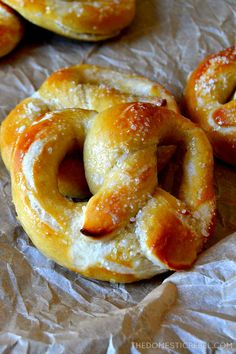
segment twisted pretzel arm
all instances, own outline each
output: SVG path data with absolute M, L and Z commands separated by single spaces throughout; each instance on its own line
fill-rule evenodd
M 23 35 L 23 25 L 21 21 L 18 17 L 11 9 L 0 2 L 0 57 L 6 55 L 12 51 L 20 41 L 22 39 Z
M 216 54 L 209 56 L 196 68 L 190 76 L 187 83 L 184 100 L 187 112 L 191 119 L 199 124 L 206 132 L 213 146 L 215 155 L 226 162 L 231 164 L 236 165 L 236 80 L 236 54 L 235 47 L 231 47 Z
M 121 30 L 130 24 L 134 17 L 135 13 L 135 0 L 112 0 L 108 1 L 100 0 L 83 2 L 85 1 L 64 1 L 58 0 L 54 1 L 50 0 L 3 0 L 3 2 L 13 8 L 28 20 L 37 25 L 57 33 L 74 39 L 94 41 L 103 40 L 118 35 Z
M 183 163 L 183 174 L 178 197 L 185 205 L 185 209 L 203 219 L 200 223 L 207 237 L 212 223 L 212 208 L 214 204 L 214 194 L 212 182 L 212 151 L 205 134 L 188 120 L 173 112 L 162 108 L 157 109 L 154 105 L 134 103 L 121 105 L 101 113 L 94 123 L 88 134 L 85 145 L 85 157 L 88 162 L 87 167 L 87 178 L 90 188 L 95 194 L 88 203 L 84 216 L 83 233 L 94 237 L 103 236 L 115 231 L 127 223 L 129 219 L 135 216 L 140 209 L 147 201 L 153 193 L 157 182 L 155 177 L 157 167 L 156 152 L 158 144 L 181 144 L 186 150 Z M 205 206 L 210 212 L 209 216 L 205 210 Z M 98 153 L 102 158 L 97 159 Z

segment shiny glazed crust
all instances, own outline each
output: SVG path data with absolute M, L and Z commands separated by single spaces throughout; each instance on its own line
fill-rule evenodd
M 207 57 L 193 72 L 189 77 L 185 91 L 185 96 L 184 100 L 187 113 L 191 119 L 199 124 L 206 132 L 213 146 L 215 155 L 224 161 L 230 164 L 236 165 L 236 48 L 232 47 L 215 54 Z
M 148 278 L 167 269 L 185 269 L 191 266 L 211 232 L 215 211 L 215 200 L 213 188 L 213 160 L 211 147 L 203 131 L 187 119 L 174 112 L 150 103 L 126 103 L 111 107 L 99 113 L 89 110 L 73 109 L 47 113 L 40 117 L 20 135 L 12 156 L 11 171 L 13 199 L 19 219 L 35 245 L 45 254 L 60 264 L 89 277 L 108 281 L 127 282 Z M 87 203 L 74 203 L 63 197 L 58 191 L 57 172 L 60 161 L 75 139 L 84 151 L 84 163 L 87 180 L 93 195 Z M 183 171 L 177 198 L 159 187 L 157 180 L 157 147 L 161 144 L 172 144 L 184 147 Z
M 22 101 L 8 116 L 1 125 L 0 138 L 0 144 L 3 161 L 10 170 L 12 154 L 16 143 L 21 135 L 27 127 L 33 123 L 38 116 L 50 111 L 69 108 L 79 108 L 93 110 L 100 112 L 107 108 L 120 103 L 138 101 L 142 101 L 154 103 L 158 105 L 166 104 L 167 108 L 178 111 L 178 108 L 174 98 L 167 90 L 160 85 L 145 78 L 112 70 L 90 65 L 78 65 L 71 67 L 62 69 L 54 73 L 46 80 L 38 91 L 33 96 Z M 75 196 L 81 191 L 76 187 L 78 180 L 72 182 L 71 176 L 76 176 L 77 172 L 71 173 L 69 182 L 66 174 L 62 171 L 68 168 L 68 161 L 64 168 L 60 173 L 59 179 L 60 189 L 64 195 Z M 72 160 L 71 169 L 75 168 Z
M 9 7 L 5 5 L 0 2 L 0 57 L 6 55 L 12 51 L 17 45 L 21 39 L 23 35 L 23 25 L 20 19 L 16 15 Z
M 40 0 L 4 0 L 3 2 L 13 8 L 25 18 L 31 22 L 46 29 L 50 30 L 61 35 L 76 39 L 90 41 L 97 41 L 106 39 L 118 35 L 122 29 L 129 25 L 135 14 L 135 0 L 90 0 L 84 1 Z

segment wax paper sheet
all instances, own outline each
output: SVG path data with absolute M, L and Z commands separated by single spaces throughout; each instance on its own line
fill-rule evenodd
M 215 174 L 218 208 L 216 234 L 209 243 L 210 248 L 201 255 L 194 268 L 189 272 L 168 273 L 149 280 L 127 285 L 113 284 L 86 279 L 55 264 L 43 256 L 32 244 L 16 219 L 14 208 L 11 202 L 10 177 L 0 161 L 0 353 L 144 353 L 148 352 L 191 353 L 236 352 L 236 285 L 236 237 L 233 233 L 236 229 L 236 170 L 216 161 Z M 161 83 L 171 91 L 180 103 L 187 76 L 205 55 L 235 44 L 236 0 L 138 0 L 137 15 L 132 25 L 117 38 L 102 43 L 94 44 L 71 41 L 27 24 L 25 39 L 15 51 L 0 61 L 0 119 L 2 120 L 19 101 L 33 93 L 50 73 L 62 67 L 83 62 L 112 67 L 146 76 Z

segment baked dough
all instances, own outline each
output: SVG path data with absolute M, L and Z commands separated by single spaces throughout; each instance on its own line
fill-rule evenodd
M 18 12 L 25 18 L 31 22 L 46 29 L 50 30 L 61 35 L 75 39 L 90 41 L 97 41 L 106 39 L 118 35 L 122 29 L 129 25 L 135 14 L 135 0 L 89 0 L 85 1 L 61 0 L 6 0 L 2 1 Z
M 129 282 L 151 277 L 168 269 L 185 269 L 190 267 L 211 233 L 215 211 L 215 200 L 213 188 L 213 159 L 211 146 L 202 130 L 189 120 L 170 110 L 148 103 L 127 103 L 114 106 L 99 113 L 89 110 L 73 109 L 47 113 L 39 118 L 20 135 L 12 156 L 11 171 L 13 197 L 19 220 L 35 245 L 46 255 L 60 264 L 85 276 L 108 281 Z M 73 203 L 59 194 L 57 182 L 57 172 L 59 164 L 66 151 L 70 150 L 75 139 L 84 154 L 84 162 L 87 180 L 93 195 L 88 202 Z M 165 143 L 179 145 L 185 149 L 182 176 L 177 197 L 170 194 L 159 187 L 157 180 L 157 146 Z
M 213 146 L 215 155 L 224 161 L 231 164 L 236 165 L 236 47 L 231 47 L 213 55 L 211 55 L 204 59 L 189 77 L 185 91 L 185 104 L 189 117 L 200 125 L 206 132 Z
M 23 25 L 21 21 L 17 15 L 9 7 L 5 5 L 0 2 L 0 57 L 6 55 L 12 51 L 17 45 L 20 41 L 23 35 Z
M 100 112 L 107 108 L 120 103 L 138 101 L 142 101 L 154 103 L 158 105 L 166 104 L 167 108 L 174 110 L 178 113 L 178 107 L 173 96 L 164 88 L 160 85 L 145 78 L 112 70 L 90 65 L 78 65 L 71 67 L 62 69 L 54 73 L 46 80 L 38 91 L 33 96 L 22 101 L 9 115 L 2 124 L 0 135 L 0 146 L 3 159 L 6 166 L 10 171 L 12 154 L 17 141 L 26 128 L 30 125 L 41 115 L 51 111 L 69 108 L 79 108 L 93 110 Z M 62 165 L 59 171 L 59 187 L 63 195 L 84 198 L 83 191 L 80 187 L 81 183 L 78 160 L 70 158 L 66 163 Z M 67 170 L 72 170 L 68 177 Z

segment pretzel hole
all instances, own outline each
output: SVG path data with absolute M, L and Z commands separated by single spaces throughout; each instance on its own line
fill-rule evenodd
M 186 151 L 186 149 L 180 146 L 171 145 L 169 146 L 162 146 L 158 148 L 161 149 L 172 149 L 172 153 L 166 161 L 162 168 L 158 168 L 158 179 L 160 187 L 171 194 L 176 197 L 178 197 L 179 193 L 179 186 L 180 188 L 183 172 L 183 162 Z
M 220 98 L 220 103 L 223 104 L 224 104 L 228 103 L 234 99 L 235 99 L 236 88 L 236 84 L 232 86 L 232 89 L 231 89 L 227 92 L 225 96 L 222 96 L 221 100 Z
M 59 166 L 58 173 L 58 184 L 59 192 L 65 197 L 75 202 L 88 201 L 92 195 L 90 191 L 86 180 L 84 167 L 83 156 L 81 152 L 77 149 L 75 149 L 67 153 L 64 158 L 61 162 Z

